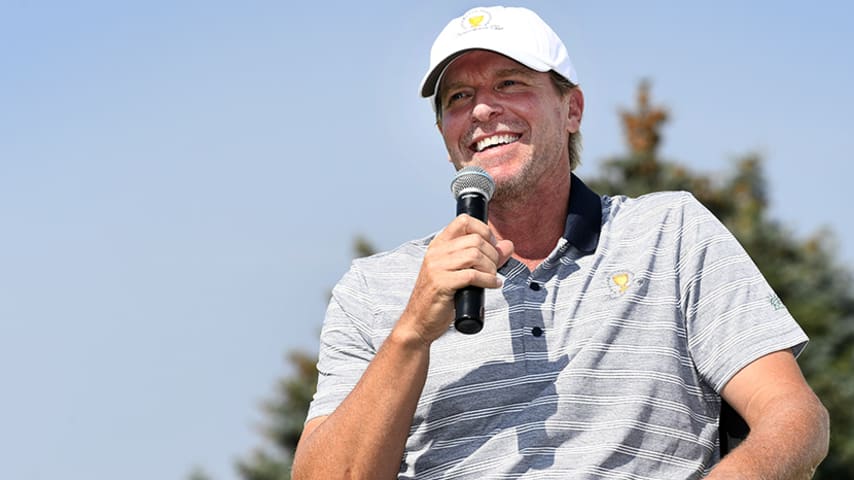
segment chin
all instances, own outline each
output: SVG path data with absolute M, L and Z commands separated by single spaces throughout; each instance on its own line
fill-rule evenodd
M 511 165 L 504 163 L 497 163 L 493 165 L 488 164 L 484 165 L 481 165 L 493 178 L 497 184 L 504 183 L 512 183 L 520 177 L 524 175 L 524 168 L 521 168 L 517 165 Z

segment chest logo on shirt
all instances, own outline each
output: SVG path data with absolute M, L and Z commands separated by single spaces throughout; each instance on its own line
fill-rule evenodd
M 612 298 L 614 298 L 623 294 L 630 288 L 634 286 L 638 283 L 635 275 L 629 271 L 622 271 L 611 274 L 609 277 L 608 283 Z
M 783 303 L 779 297 L 775 295 L 769 295 L 768 300 L 774 310 L 780 310 L 786 307 L 784 305 Z

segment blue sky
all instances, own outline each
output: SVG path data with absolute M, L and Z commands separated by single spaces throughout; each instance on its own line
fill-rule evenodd
M 0 479 L 181 479 L 198 464 L 219 480 L 234 480 L 233 462 L 261 443 L 259 404 L 271 394 L 275 380 L 287 371 L 283 355 L 292 348 L 314 351 L 328 290 L 348 266 L 353 236 L 361 233 L 385 249 L 442 227 L 454 212 L 448 185 L 452 176 L 427 103 L 416 95 L 431 42 L 445 23 L 475 2 L 300 2 L 152 1 L 142 2 L 0 0 L 0 467 Z M 854 265 L 854 233 L 848 203 L 854 144 L 849 130 L 854 97 L 852 6 L 839 2 L 710 2 L 697 6 L 669 0 L 657 2 L 529 2 L 566 41 L 586 97 L 582 178 L 595 176 L 603 158 L 624 152 L 617 110 L 631 106 L 639 79 L 652 80 L 654 101 L 670 108 L 662 154 L 702 172 L 724 175 L 738 156 L 757 151 L 765 158 L 773 215 L 803 237 L 826 227 L 835 233 L 841 259 Z

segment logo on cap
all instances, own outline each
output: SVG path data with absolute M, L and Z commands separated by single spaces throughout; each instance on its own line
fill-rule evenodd
M 476 9 L 468 12 L 461 18 L 462 27 L 464 30 L 481 28 L 487 26 L 491 20 L 491 14 L 486 10 Z

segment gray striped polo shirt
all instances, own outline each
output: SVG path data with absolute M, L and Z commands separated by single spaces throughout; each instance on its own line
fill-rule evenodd
M 399 475 L 399 479 L 700 479 L 718 460 L 717 427 L 720 405 L 719 391 L 736 372 L 764 354 L 791 348 L 798 355 L 808 340 L 740 245 L 724 226 L 688 192 L 666 192 L 632 198 L 595 195 L 573 174 L 566 231 L 547 260 L 532 272 L 513 258 L 498 271 L 505 281 L 501 290 L 487 290 L 485 325 L 480 333 L 468 336 L 450 329 L 432 345 L 428 377 L 412 422 Z M 307 418 L 331 414 L 353 388 L 405 308 L 431 236 L 405 244 L 392 251 L 356 260 L 334 290 L 321 335 L 318 387 Z

